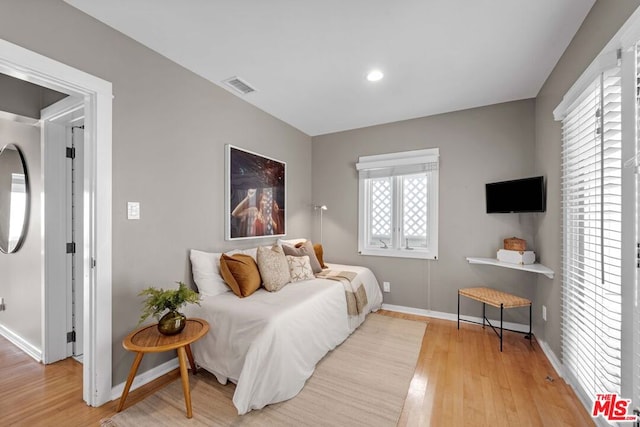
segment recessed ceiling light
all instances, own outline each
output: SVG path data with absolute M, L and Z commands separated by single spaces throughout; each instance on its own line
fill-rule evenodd
M 376 69 L 371 71 L 367 74 L 367 80 L 373 82 L 381 80 L 384 76 L 384 75 L 381 71 Z

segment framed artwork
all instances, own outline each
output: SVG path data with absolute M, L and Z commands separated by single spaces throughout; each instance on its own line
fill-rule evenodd
M 286 163 L 227 144 L 225 148 L 226 171 L 225 211 L 225 240 L 248 239 L 267 237 L 286 235 Z

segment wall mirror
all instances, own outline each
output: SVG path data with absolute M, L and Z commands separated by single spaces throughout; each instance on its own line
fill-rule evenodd
M 25 159 L 20 149 L 15 144 L 7 144 L 0 151 L 0 250 L 4 253 L 13 253 L 20 249 L 26 235 L 29 210 L 29 184 Z

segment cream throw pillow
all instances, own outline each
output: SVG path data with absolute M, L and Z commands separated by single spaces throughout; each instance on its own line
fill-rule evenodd
M 320 273 L 322 270 L 321 264 L 319 262 L 314 250 L 312 242 L 307 240 L 299 247 L 295 247 L 286 245 L 283 246 L 283 250 L 285 255 L 298 256 L 308 256 L 313 273 Z
M 281 246 L 277 245 L 269 247 L 258 247 L 257 252 L 257 262 L 260 273 L 265 289 L 271 292 L 274 292 L 279 290 L 291 281 L 288 262 Z
M 291 282 L 296 282 L 315 278 L 313 271 L 312 271 L 308 256 L 293 256 L 287 255 L 286 257 L 288 264 L 291 278 Z

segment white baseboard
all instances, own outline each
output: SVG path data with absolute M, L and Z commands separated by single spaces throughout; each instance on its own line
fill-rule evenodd
M 546 342 L 539 339 L 536 339 L 540 347 L 552 366 L 560 377 L 564 379 L 564 369 L 562 364 L 555 354 Z
M 170 360 L 141 374 L 137 375 L 134 380 L 130 389 L 130 392 L 166 374 L 179 367 L 179 362 L 177 357 Z M 112 387 L 111 393 L 111 400 L 119 399 L 121 396 L 126 384 L 126 381 Z
M 457 314 L 415 308 L 388 304 L 382 304 L 382 309 L 404 313 L 424 316 L 453 321 L 457 321 Z M 509 322 L 503 322 L 503 328 L 524 333 L 529 333 L 529 324 L 524 324 Z M 481 323 L 483 318 L 470 316 L 462 315 L 461 314 L 460 319 L 468 320 Z M 499 325 L 499 320 L 490 319 L 494 327 Z
M 42 362 L 42 350 L 36 347 L 30 343 L 25 340 L 14 332 L 2 325 L 0 325 L 0 334 L 5 338 L 23 351 L 38 362 Z
M 457 321 L 457 314 L 447 313 L 402 306 L 387 304 L 383 304 L 382 309 L 399 312 L 424 316 L 453 321 Z M 561 378 L 565 378 L 563 365 L 545 341 L 536 338 L 537 342 L 554 369 Z M 529 325 L 509 322 L 504 322 L 503 325 L 505 329 L 509 329 L 520 332 L 528 332 Z M 461 319 L 473 320 L 481 323 L 482 319 L 478 317 L 466 316 L 461 315 Z M 490 321 L 499 323 L 500 322 L 492 319 Z

